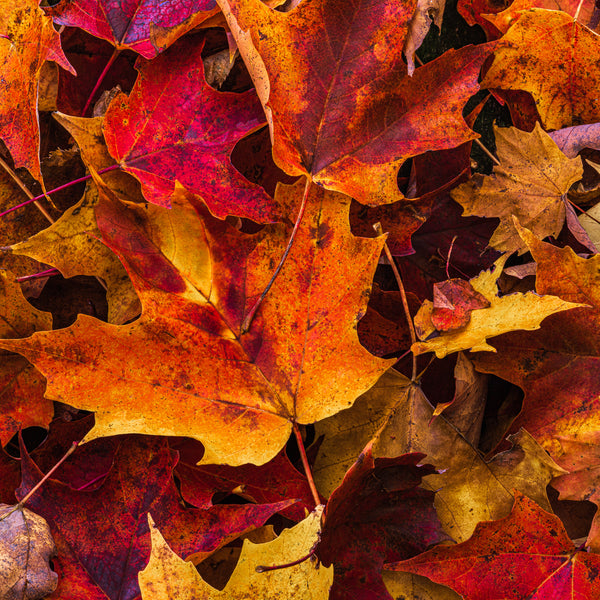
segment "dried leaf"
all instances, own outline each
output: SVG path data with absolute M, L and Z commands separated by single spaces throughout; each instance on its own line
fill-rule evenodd
M 600 121 L 600 101 L 595 92 L 600 83 L 600 74 L 595 59 L 600 49 L 600 36 L 581 24 L 566 13 L 535 8 L 518 14 L 518 19 L 510 28 L 502 39 L 502 43 L 496 52 L 494 62 L 482 82 L 482 87 L 529 91 L 534 98 L 542 123 L 546 129 L 559 129 L 570 126 Z M 562 51 L 556 52 L 558 46 Z
M 532 501 L 521 495 L 517 495 L 511 515 L 499 521 L 480 523 L 470 540 L 453 547 L 438 547 L 412 559 L 388 566 L 388 568 L 417 573 L 453 588 L 466 600 L 483 600 L 492 597 L 500 597 L 509 600 L 520 600 L 524 598 L 562 598 L 571 600 L 596 597 L 600 592 L 600 580 L 598 576 L 600 560 L 596 554 L 576 551 L 561 522 L 557 517 L 544 511 Z
M 532 292 L 524 294 L 520 292 L 498 297 L 497 281 L 508 256 L 504 255 L 495 264 L 495 269 L 483 272 L 478 276 L 470 280 L 471 287 L 491 303 L 488 308 L 473 310 L 468 324 L 463 328 L 446 332 L 441 332 L 439 336 L 413 344 L 412 351 L 416 354 L 434 351 L 439 359 L 451 353 L 466 350 L 496 352 L 495 348 L 487 343 L 487 338 L 516 330 L 532 330 L 539 329 L 541 322 L 548 316 L 558 312 L 576 308 L 582 304 L 567 302 L 551 295 L 540 296 Z M 426 304 L 424 310 L 430 310 Z
M 463 214 L 500 218 L 500 224 L 490 240 L 490 245 L 499 250 L 511 252 L 518 250 L 520 255 L 528 249 L 512 223 L 515 216 L 524 227 L 530 228 L 538 237 L 558 236 L 564 224 L 566 195 L 570 187 L 583 177 L 583 167 L 580 157 L 567 158 L 543 129 L 536 123 L 534 131 L 529 133 L 513 128 L 495 128 L 495 133 L 499 166 L 495 166 L 493 176 L 480 175 L 455 189 L 451 194 L 453 199 L 464 207 Z
M 318 542 L 321 529 L 321 515 L 324 507 L 318 507 L 314 512 L 293 528 L 285 530 L 273 541 L 262 544 L 255 544 L 246 539 L 237 566 L 225 589 L 220 591 L 203 581 L 192 564 L 181 559 L 171 550 L 149 516 L 149 520 L 152 539 L 152 552 L 148 566 L 138 575 L 143 600 L 204 600 L 233 599 L 240 600 L 275 597 L 285 600 L 322 600 L 327 597 L 333 578 L 333 569 L 318 565 L 314 560 L 308 559 L 296 565 L 265 572 L 257 572 L 257 567 L 283 565 L 306 556 Z
M 390 369 L 371 390 L 358 399 L 353 407 L 315 425 L 317 436 L 324 435 L 314 467 L 314 476 L 320 491 L 327 496 L 339 485 L 355 457 L 370 440 L 374 439 L 374 457 L 394 457 L 409 452 L 423 452 L 441 473 L 427 476 L 424 486 L 436 491 L 435 506 L 445 531 L 457 541 L 463 541 L 469 537 L 479 521 L 507 515 L 513 502 L 513 489 L 519 489 L 549 509 L 545 488 L 552 478 L 564 473 L 526 431 L 522 431 L 510 438 L 514 448 L 496 455 L 488 463 L 441 414 L 433 420 L 433 408 L 421 390 L 402 375 Z
M 40 141 L 37 109 L 38 101 L 38 84 L 44 61 L 51 60 L 56 62 L 65 69 L 76 74 L 61 50 L 59 34 L 54 30 L 51 19 L 40 9 L 36 0 L 5 0 L 0 5 L 0 54 L 3 58 L 0 73 L 2 84 L 0 88 L 0 135 L 11 153 L 16 167 L 25 166 L 34 178 L 41 182 L 42 178 L 39 154 Z
M 50 569 L 49 561 L 56 553 L 56 548 L 47 523 L 43 518 L 33 512 L 18 505 L 11 506 L 0 503 L 0 596 L 4 600 L 40 600 L 55 590 L 57 583 L 57 574 Z

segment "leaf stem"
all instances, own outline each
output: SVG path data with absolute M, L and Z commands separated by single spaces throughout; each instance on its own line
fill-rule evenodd
M 77 491 L 81 491 L 89 487 L 98 481 L 102 479 L 107 476 L 108 473 L 104 473 L 92 479 L 84 484 L 78 488 L 77 489 L 76 487 Z
M 387 259 L 391 267 L 398 285 L 407 322 L 411 339 L 411 345 L 414 345 L 417 341 L 414 325 L 409 308 L 405 290 L 401 276 L 387 243 L 384 243 L 383 248 Z M 413 352 L 412 359 L 412 375 L 411 380 L 416 382 L 417 370 L 417 359 Z M 373 225 L 374 230 L 380 235 L 383 233 L 381 223 L 378 222 Z
M 293 561 L 279 565 L 267 566 L 260 565 L 255 568 L 255 571 L 259 573 L 277 570 L 292 567 L 302 563 L 314 556 L 316 549 L 316 544 L 315 547 L 306 555 L 294 561 Z
M 0 518 L 1 521 L 6 518 L 15 511 L 23 508 L 25 504 L 31 497 L 51 476 L 58 468 L 75 450 L 80 442 L 75 441 L 63 456 L 43 477 L 14 507 Z
M 38 196 L 33 197 L 29 191 L 26 192 L 30 199 L 24 202 L 6 210 L 0 213 L 0 218 L 16 210 L 33 202 L 38 206 L 38 201 L 46 196 L 84 181 L 91 179 L 92 176 L 89 174 L 69 182 Z M 115 164 L 100 170 L 97 174 L 100 174 L 121 168 L 119 164 Z M 55 221 L 48 215 L 47 218 L 52 223 Z M 4 165 L 2 159 L 0 159 L 0 164 Z
M 53 267 L 43 271 L 29 275 L 24 276 L 16 278 L 16 281 L 20 283 L 21 282 L 36 278 L 45 277 L 59 274 L 59 270 Z
M 495 164 L 498 166 L 501 164 L 500 162 L 486 146 L 477 138 L 473 140 L 480 148 L 493 162 Z
M 585 210 L 569 199 L 567 197 L 567 201 L 576 209 L 582 214 L 585 215 L 592 220 L 598 224 L 600 224 L 600 220 L 591 215 Z
M 33 202 L 36 207 L 47 220 L 53 225 L 54 220 L 44 207 L 39 201 L 40 199 L 45 197 L 45 194 L 35 197 L 14 170 L 0 157 L 0 164 L 22 190 L 27 195 L 29 199 L 25 204 Z M 11 211 L 6 211 L 0 214 L 1 217 Z
M 307 457 L 303 439 L 297 423 L 293 422 L 293 429 L 296 439 L 302 462 L 306 477 L 316 506 L 320 505 L 321 501 L 313 477 L 309 462 Z
M 303 217 L 305 211 L 311 182 L 307 176 L 303 197 L 295 223 L 286 248 L 281 259 L 270 280 L 258 299 L 244 319 L 241 328 L 241 334 L 246 333 L 249 329 L 256 312 L 275 281 L 284 265 L 292 246 Z
M 88 98 L 82 112 L 82 116 L 85 116 L 97 91 L 102 83 L 111 66 L 120 54 L 120 49 L 116 48 L 109 59 L 103 70 L 100 74 L 97 81 Z

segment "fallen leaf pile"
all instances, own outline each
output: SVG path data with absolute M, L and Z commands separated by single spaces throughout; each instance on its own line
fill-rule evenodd
M 192 0 L 187 2 L 87 0 L 0 0 L 0 404 L 0 599 L 178 600 L 264 598 L 307 600 L 593 599 L 600 596 L 600 274 L 597 216 L 600 212 L 600 102 L 597 96 L 600 10 L 589 0 L 515 0 L 512 6 L 490 0 L 286 0 Z

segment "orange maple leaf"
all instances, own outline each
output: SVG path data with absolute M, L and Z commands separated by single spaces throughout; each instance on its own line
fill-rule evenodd
M 369 288 L 384 238 L 368 240 L 351 235 L 348 222 L 349 198 L 312 187 L 306 214 L 284 267 L 259 310 L 248 333 L 240 333 L 244 316 L 263 290 L 286 245 L 290 226 L 269 226 L 256 235 L 243 234 L 206 213 L 200 219 L 181 190 L 171 210 L 153 206 L 124 208 L 107 189 L 102 190 L 105 202 L 97 209 L 98 223 L 106 241 L 121 256 L 141 299 L 142 318 L 128 325 L 114 326 L 83 315 L 68 329 L 36 334 L 24 340 L 0 341 L 1 347 L 23 354 L 41 370 L 48 380 L 47 396 L 96 412 L 96 427 L 86 439 L 120 433 L 147 433 L 196 437 L 207 447 L 203 462 L 223 462 L 234 465 L 250 462 L 261 464 L 273 457 L 288 440 L 293 423 L 312 423 L 351 405 L 394 362 L 374 357 L 360 345 L 355 325 L 366 309 Z M 278 200 L 290 204 L 299 200 L 303 184 L 278 189 Z

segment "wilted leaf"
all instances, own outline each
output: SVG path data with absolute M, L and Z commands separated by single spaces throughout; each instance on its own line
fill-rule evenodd
M 148 566 L 138 575 L 143 600 L 197 600 L 277 598 L 284 600 L 322 600 L 327 597 L 333 578 L 333 569 L 318 565 L 314 559 L 308 559 L 293 566 L 265 572 L 257 572 L 257 567 L 266 566 L 284 565 L 306 556 L 318 542 L 321 529 L 322 506 L 318 508 L 293 528 L 284 530 L 274 541 L 257 545 L 245 539 L 240 558 L 233 574 L 223 591 L 217 590 L 202 580 L 192 563 L 185 562 L 172 551 L 153 522 L 149 519 L 152 538 L 152 552 Z
M 130 95 L 121 94 L 113 100 L 105 117 L 104 130 L 109 151 L 121 166 L 140 180 L 145 198 L 156 205 L 169 206 L 176 180 L 188 190 L 201 197 L 215 216 L 223 218 L 231 214 L 247 217 L 259 222 L 270 222 L 282 219 L 282 212 L 261 187 L 245 179 L 231 163 L 229 155 L 239 140 L 264 124 L 264 116 L 255 93 L 251 91 L 240 94 L 217 92 L 205 82 L 202 59 L 203 37 L 189 35 L 171 50 L 152 61 L 138 65 L 139 76 Z
M 39 600 L 53 592 L 57 584 L 57 574 L 50 569 L 49 561 L 56 553 L 56 548 L 46 521 L 38 515 L 18 505 L 12 506 L 0 503 L 0 597 L 4 600 Z
M 423 477 L 436 471 L 430 464 L 420 465 L 425 458 L 423 454 L 416 453 L 390 458 L 373 459 L 372 444 L 368 444 L 348 471 L 339 487 L 332 493 L 325 510 L 325 522 L 317 552 L 324 565 L 334 565 L 334 580 L 329 600 L 353 599 L 368 595 L 375 597 L 385 597 L 386 591 L 380 575 L 383 563 L 414 555 L 445 538 L 433 506 L 434 493 L 418 487 Z
M 551 479 L 564 472 L 547 455 L 545 451 L 524 431 L 511 437 L 513 448 L 497 455 L 488 463 L 441 414 L 433 420 L 433 408 L 421 390 L 402 375 L 390 369 L 372 389 L 357 400 L 353 407 L 315 425 L 317 435 L 325 435 L 314 466 L 314 476 L 320 491 L 327 496 L 337 486 L 361 449 L 374 437 L 373 453 L 377 457 L 393 457 L 409 452 L 423 452 L 442 474 L 426 476 L 424 486 L 436 491 L 435 506 L 445 531 L 457 541 L 463 541 L 469 537 L 479 521 L 507 515 L 513 502 L 513 489 L 519 489 L 549 509 L 545 490 Z
M 366 292 L 384 239 L 366 240 L 351 236 L 347 222 L 349 198 L 312 187 L 305 216 L 285 265 L 246 334 L 240 332 L 242 320 L 262 292 L 288 241 L 290 226 L 272 226 L 253 236 L 241 233 L 207 214 L 201 219 L 182 196 L 175 199 L 171 210 L 153 206 L 128 208 L 106 199 L 106 211 L 97 218 L 105 240 L 122 255 L 143 305 L 142 318 L 129 325 L 116 328 L 81 314 L 74 326 L 25 341 L 0 341 L 0 346 L 28 355 L 49 379 L 47 395 L 96 412 L 96 426 L 88 438 L 131 432 L 189 436 L 201 440 L 207 451 L 203 461 L 237 465 L 249 462 L 262 464 L 277 454 L 289 437 L 292 422 L 311 423 L 351 405 L 355 398 L 371 386 L 391 362 L 371 356 L 359 343 L 355 325 L 366 307 Z M 279 189 L 278 200 L 287 206 L 299 201 L 303 184 Z M 340 368 L 339 364 L 355 364 L 357 369 Z
M 518 494 L 511 515 L 498 521 L 480 523 L 471 539 L 454 547 L 438 547 L 412 559 L 390 565 L 387 568 L 417 573 L 450 587 L 460 593 L 465 600 L 486 600 L 492 597 L 510 600 L 557 598 L 568 600 L 593 598 L 600 594 L 600 558 L 594 554 L 576 551 L 559 518 L 543 510 L 531 500 Z
M 328 189 L 343 192 L 366 204 L 374 205 L 390 203 L 404 198 L 397 185 L 397 171 L 406 159 L 427 151 L 455 147 L 477 136 L 463 121 L 461 112 L 467 99 L 478 90 L 477 78 L 480 67 L 490 49 L 484 45 L 449 52 L 408 77 L 401 52 L 416 2 L 398 3 L 360 1 L 349 13 L 346 2 L 338 0 L 311 0 L 302 2 L 288 14 L 273 11 L 258 0 L 218 0 L 251 73 L 271 128 L 275 162 L 286 172 L 293 175 L 305 174 Z
M 600 121 L 600 100 L 595 92 L 600 83 L 600 73 L 595 58 L 600 50 L 600 37 L 565 13 L 534 8 L 523 12 L 502 39 L 503 43 L 496 52 L 494 62 L 481 83 L 482 87 L 523 90 L 530 92 L 534 98 L 543 124 L 546 129 L 558 129 L 569 126 Z
M 34 178 L 41 182 L 42 178 L 39 154 L 40 141 L 37 109 L 38 99 L 38 82 L 44 61 L 51 60 L 56 62 L 65 69 L 75 72 L 62 52 L 59 36 L 52 26 L 52 20 L 40 9 L 36 0 L 4 0 L 0 5 L 0 54 L 3 58 L 0 73 L 2 84 L 0 88 L 0 136 L 10 151 L 16 167 L 25 166 Z
M 500 217 L 500 223 L 489 243 L 498 250 L 523 253 L 528 249 L 512 223 L 515 216 L 523 226 L 530 229 L 539 237 L 558 236 L 564 224 L 566 195 L 570 187 L 583 177 L 583 166 L 580 158 L 567 158 L 537 123 L 534 130 L 530 134 L 514 128 L 494 128 L 499 166 L 494 166 L 494 173 L 490 176 L 476 175 L 473 180 L 458 187 L 451 194 L 453 199 L 463 206 L 465 216 Z
M 415 69 L 414 58 L 415 52 L 419 49 L 428 33 L 433 22 L 439 29 L 441 28 L 445 6 L 445 0 L 418 0 L 416 8 L 408 27 L 408 34 L 405 40 L 403 51 L 407 60 L 408 74 L 412 75 Z
M 31 426 L 37 426 L 47 428 L 52 418 L 53 412 L 52 402 L 44 398 L 45 380 L 38 370 L 22 357 L 2 351 L 0 355 L 0 446 L 5 446 L 19 429 Z M 50 313 L 37 310 L 25 299 L 18 284 L 10 272 L 0 270 L 0 338 L 14 338 L 30 336 L 34 331 L 49 330 L 52 326 L 52 317 Z

